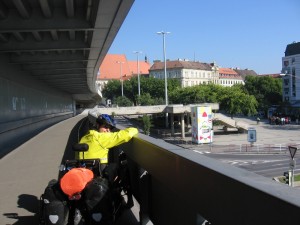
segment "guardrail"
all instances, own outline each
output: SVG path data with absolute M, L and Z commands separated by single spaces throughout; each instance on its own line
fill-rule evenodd
M 176 225 L 202 225 L 207 220 L 213 225 L 264 225 L 268 224 L 277 225 L 290 225 L 299 224 L 300 206 L 300 189 L 290 187 L 248 171 L 222 163 L 216 160 L 183 148 L 149 136 L 139 134 L 139 137 L 135 137 L 130 141 L 122 145 L 122 149 L 126 152 L 131 176 L 131 184 L 134 195 L 140 205 L 140 225 L 147 225 L 152 224 L 159 225 L 171 224 Z M 123 129 L 122 125 L 117 127 Z
M 268 179 L 248 171 L 237 168 L 182 148 L 151 137 L 141 134 L 136 138 L 122 146 L 129 158 L 134 194 L 141 205 L 141 224 L 146 224 L 151 220 L 153 224 L 158 225 L 170 224 L 175 225 L 201 225 L 205 217 L 213 225 L 264 225 L 268 224 L 277 225 L 299 224 L 300 202 L 300 189 L 295 189 Z

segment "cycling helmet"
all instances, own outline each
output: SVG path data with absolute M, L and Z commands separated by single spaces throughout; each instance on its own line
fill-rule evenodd
M 115 122 L 113 118 L 107 114 L 101 114 L 101 116 L 100 114 L 96 120 L 96 122 L 99 126 L 103 125 L 107 125 L 111 127 L 111 129 L 115 127 L 116 126 Z

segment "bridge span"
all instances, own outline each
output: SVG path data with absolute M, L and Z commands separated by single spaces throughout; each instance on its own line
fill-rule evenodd
M 8 1 L 0 0 L 0 115 L 0 158 L 23 141 L 47 127 L 75 115 L 77 106 L 86 107 L 92 107 L 101 101 L 101 93 L 99 88 L 95 83 L 99 71 L 99 67 L 133 4 L 134 0 L 42 0 L 26 0 Z

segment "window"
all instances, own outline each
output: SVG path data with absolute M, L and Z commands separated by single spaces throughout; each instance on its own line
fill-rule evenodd
M 289 80 L 288 79 L 284 79 L 284 84 L 285 86 L 289 85 Z
M 293 57 L 291 61 L 292 65 L 295 61 L 295 58 Z

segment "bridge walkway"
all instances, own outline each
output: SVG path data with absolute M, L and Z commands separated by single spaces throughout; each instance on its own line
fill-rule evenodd
M 47 129 L 17 148 L 1 159 L 0 166 L 1 173 L 0 178 L 0 224 L 13 225 L 17 225 L 38 224 L 38 201 L 49 181 L 58 177 L 59 166 L 64 159 L 72 157 L 73 153 L 70 146 L 78 140 L 78 133 L 79 127 L 83 128 L 85 119 L 87 115 L 82 114 L 71 118 L 61 122 Z M 124 213 L 118 224 L 129 225 L 135 225 L 139 224 L 138 220 L 139 206 L 135 201 L 135 207 Z

